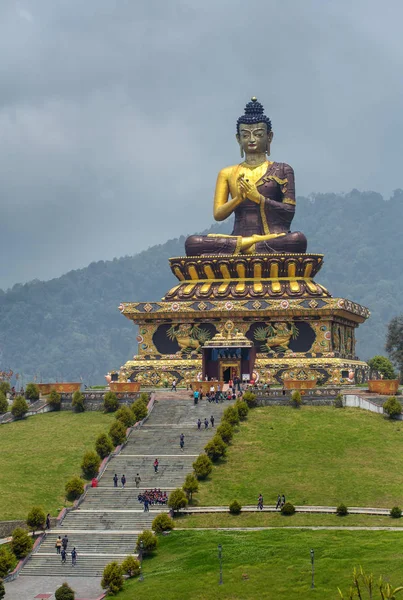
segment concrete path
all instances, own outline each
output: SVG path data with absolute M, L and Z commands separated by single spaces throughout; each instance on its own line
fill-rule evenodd
M 48 600 L 55 600 L 54 591 L 64 583 L 67 582 L 76 593 L 76 600 L 94 600 L 100 597 L 103 592 L 100 586 L 100 579 L 92 577 L 70 577 L 65 575 L 57 577 L 48 576 L 44 577 L 18 577 L 15 581 L 5 584 L 6 593 L 5 600 L 33 600 L 36 596 L 41 595 L 50 594 Z

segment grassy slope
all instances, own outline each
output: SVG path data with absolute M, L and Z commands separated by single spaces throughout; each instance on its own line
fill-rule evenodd
M 401 556 L 403 552 L 403 537 L 400 533 L 384 532 L 317 532 L 276 530 L 260 532 L 174 532 L 169 536 L 160 538 L 160 546 L 156 557 L 144 561 L 144 580 L 141 584 L 136 580 L 127 582 L 123 591 L 116 597 L 120 600 L 143 599 L 185 600 L 190 597 L 194 600 L 209 599 L 279 599 L 296 600 L 318 598 L 330 600 L 338 598 L 337 586 L 346 590 L 350 582 L 353 567 L 362 565 L 367 572 L 373 572 L 377 578 L 382 574 L 395 585 L 403 582 L 401 571 Z M 223 586 L 218 586 L 217 544 L 223 545 Z M 315 549 L 315 589 L 310 589 L 311 578 L 310 547 Z M 249 579 L 243 581 L 242 574 L 247 574 Z
M 284 493 L 293 504 L 336 505 L 341 502 L 351 506 L 369 506 L 390 507 L 403 504 L 403 425 L 398 422 L 384 420 L 381 416 L 354 409 L 335 409 L 331 407 L 304 407 L 300 410 L 284 407 L 267 407 L 254 409 L 235 437 L 225 462 L 215 467 L 209 480 L 202 483 L 196 498 L 201 505 L 227 505 L 235 498 L 243 504 L 252 504 L 256 502 L 258 494 L 262 492 L 266 504 L 274 503 L 278 493 Z
M 1 426 L 0 431 L 0 520 L 24 519 L 32 506 L 39 505 L 54 516 L 64 504 L 64 485 L 71 476 L 80 474 L 80 464 L 85 451 L 94 448 L 94 442 L 99 433 L 107 431 L 113 417 L 99 412 L 87 412 L 79 414 L 68 412 L 52 412 Z

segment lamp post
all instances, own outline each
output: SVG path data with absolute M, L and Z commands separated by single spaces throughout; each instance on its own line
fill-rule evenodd
M 312 573 L 311 588 L 312 590 L 315 586 L 314 581 L 314 550 L 312 549 L 310 551 L 311 559 Z
M 143 573 L 142 560 L 143 562 L 143 551 L 144 545 L 143 540 L 140 540 L 140 572 L 139 581 L 143 581 L 144 580 Z
M 218 546 L 218 550 L 219 566 L 220 570 L 219 585 L 222 585 L 223 583 L 222 564 L 222 546 L 220 543 Z

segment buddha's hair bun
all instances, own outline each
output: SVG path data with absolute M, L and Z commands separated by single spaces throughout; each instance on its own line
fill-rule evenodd
M 239 128 L 240 124 L 248 124 L 265 123 L 267 127 L 267 132 L 271 131 L 272 127 L 271 121 L 268 117 L 264 115 L 264 109 L 262 104 L 254 97 L 248 102 L 245 108 L 245 114 L 238 118 L 237 123 L 237 133 L 239 136 Z

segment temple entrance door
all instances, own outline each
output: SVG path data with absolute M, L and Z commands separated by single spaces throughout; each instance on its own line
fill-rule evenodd
M 230 361 L 221 359 L 219 362 L 219 366 L 220 380 L 225 382 L 223 383 L 228 383 L 231 379 L 233 380 L 235 376 L 240 376 L 241 361 L 236 361 L 232 360 Z

